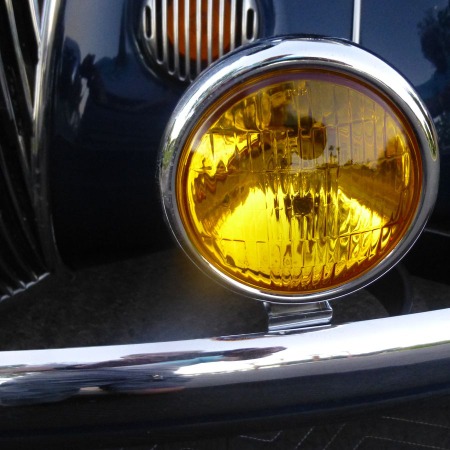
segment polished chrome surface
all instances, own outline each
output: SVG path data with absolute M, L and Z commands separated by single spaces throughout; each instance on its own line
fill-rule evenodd
M 340 297 L 361 288 L 377 279 L 404 256 L 421 232 L 432 210 L 437 194 L 439 172 L 437 140 L 433 122 L 425 106 L 408 82 L 394 69 L 374 55 L 348 42 L 330 38 L 291 38 L 283 37 L 261 41 L 232 54 L 220 61 L 199 77 L 181 99 L 168 124 L 162 143 L 160 167 L 160 184 L 166 218 L 178 242 L 192 260 L 208 274 L 227 287 L 253 298 L 280 303 L 299 302 L 311 302 Z M 244 286 L 221 273 L 198 254 L 189 239 L 183 227 L 179 216 L 175 193 L 175 178 L 179 155 L 191 131 L 205 111 L 222 95 L 232 87 L 266 72 L 299 67 L 326 70 L 350 75 L 382 92 L 403 112 L 415 133 L 422 151 L 422 161 L 423 183 L 420 202 L 412 225 L 399 244 L 378 266 L 353 282 L 325 291 L 297 296 L 288 294 L 276 296 L 251 287 Z
M 330 323 L 333 315 L 332 307 L 328 301 L 323 301 L 314 303 L 290 305 L 282 304 L 273 304 L 265 301 L 265 307 L 268 318 L 268 327 L 269 333 L 293 330 L 298 330 L 306 327 L 322 325 L 326 325 Z
M 41 36 L 39 50 L 39 55 L 36 73 L 35 92 L 33 110 L 33 138 L 31 142 L 32 156 L 31 162 L 32 172 L 31 178 L 34 191 L 34 207 L 36 212 L 40 238 L 47 265 L 51 271 L 56 267 L 59 260 L 53 230 L 53 224 L 51 219 L 48 168 L 48 138 L 50 118 L 52 103 L 52 93 L 54 78 L 55 53 L 57 25 L 62 9 L 62 0 L 53 0 L 43 2 L 43 11 L 41 21 Z
M 139 32 L 140 40 L 144 43 L 143 47 L 145 55 L 154 63 L 163 68 L 165 72 L 181 81 L 192 81 L 203 70 L 215 60 L 237 47 L 253 42 L 258 37 L 259 21 L 257 0 L 207 0 L 207 4 L 199 0 L 146 0 L 142 13 L 141 28 Z M 202 54 L 203 40 L 206 40 L 206 59 Z M 193 46 L 194 54 L 190 54 L 192 37 L 196 38 Z M 195 24 L 202 24 L 193 30 L 192 16 L 195 16 Z M 186 54 L 180 54 L 180 50 L 182 41 Z M 214 54 L 215 37 L 217 40 L 217 55 Z M 229 46 L 225 45 L 225 38 L 229 34 Z M 169 38 L 169 30 L 172 30 L 173 44 Z M 180 18 L 180 10 L 184 10 L 184 17 Z M 206 18 L 202 8 L 206 5 Z M 169 15 L 169 8 L 173 9 Z M 229 7 L 229 13 L 225 12 Z
M 0 256 L 0 271 L 2 275 L 0 283 L 0 300 L 6 299 L 38 282 L 47 276 L 51 266 L 47 258 L 47 253 L 43 248 L 46 244 L 41 240 L 42 222 L 44 217 L 48 220 L 47 200 L 40 188 L 46 181 L 44 167 L 47 163 L 42 160 L 42 165 L 36 165 L 37 152 L 35 147 L 36 137 L 35 121 L 37 108 L 35 88 L 36 80 L 40 80 L 38 63 L 40 56 L 40 24 L 39 9 L 36 1 L 16 2 L 5 0 L 0 3 L 1 26 L 0 31 L 0 118 L 2 133 L 0 137 L 0 189 L 2 193 L 0 208 L 0 239 L 2 243 L 2 250 Z
M 270 408 L 277 400 L 278 388 L 288 383 L 290 400 L 295 405 L 325 402 L 352 401 L 361 396 L 383 396 L 384 400 L 404 395 L 406 390 L 431 389 L 435 386 L 450 386 L 448 371 L 450 360 L 450 309 L 425 313 L 360 322 L 331 327 L 320 327 L 294 334 L 252 335 L 133 345 L 8 352 L 0 352 L 0 403 L 4 406 L 14 406 L 57 402 L 79 395 L 96 396 L 100 399 L 107 393 L 159 394 L 158 398 L 150 395 L 148 402 L 162 403 L 165 397 L 175 397 L 191 389 L 208 388 L 208 396 L 220 395 L 222 387 L 231 385 L 238 390 L 257 382 L 259 391 L 264 393 L 265 408 Z M 209 405 L 210 414 L 220 406 L 211 401 Z M 234 399 L 236 408 L 250 407 Z M 314 390 L 310 385 L 314 376 Z M 170 414 L 177 415 L 178 411 L 172 410 Z
M 354 0 L 353 9 L 353 14 L 352 35 L 352 41 L 358 44 L 360 43 L 361 21 L 361 14 L 362 0 Z
M 38 47 L 40 44 L 41 20 L 39 7 L 38 0 L 28 0 L 29 7 L 31 12 L 31 17 L 33 25 L 33 28 Z
M 10 23 L 11 36 L 14 46 L 16 50 L 17 66 L 19 70 L 20 82 L 22 86 L 27 109 L 30 116 L 32 115 L 32 87 L 27 76 L 25 66 L 25 62 L 22 55 L 20 39 L 18 33 L 12 0 L 5 0 L 5 4 L 8 18 L 8 22 Z

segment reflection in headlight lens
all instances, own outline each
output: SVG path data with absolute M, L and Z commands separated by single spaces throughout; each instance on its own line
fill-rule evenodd
M 183 224 L 189 238 L 200 254 L 216 268 L 238 282 L 268 292 L 300 294 L 329 289 L 350 281 L 371 269 L 395 247 L 407 230 L 415 214 L 420 195 L 421 177 L 421 159 L 414 135 L 396 109 L 373 90 L 350 78 L 318 71 L 294 71 L 258 79 L 239 87 L 218 101 L 205 113 L 199 126 L 192 133 L 180 157 L 177 174 L 177 200 Z

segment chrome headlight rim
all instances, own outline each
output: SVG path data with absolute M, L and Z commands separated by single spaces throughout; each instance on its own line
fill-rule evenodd
M 178 243 L 193 262 L 221 284 L 240 294 L 255 299 L 277 303 L 307 303 L 333 299 L 345 296 L 366 286 L 380 277 L 396 264 L 408 251 L 421 233 L 432 211 L 437 194 L 439 173 L 437 137 L 432 119 L 423 103 L 409 83 L 395 69 L 375 55 L 348 41 L 330 38 L 289 36 L 263 40 L 231 54 L 217 62 L 200 76 L 188 89 L 176 108 L 166 128 L 160 151 L 160 185 L 165 218 Z M 391 252 L 375 267 L 353 280 L 329 289 L 301 294 L 282 293 L 278 294 L 269 293 L 257 288 L 241 284 L 220 271 L 199 254 L 184 229 L 178 209 L 175 186 L 177 167 L 182 149 L 196 127 L 199 120 L 212 105 L 234 87 L 268 72 L 298 68 L 310 70 L 323 70 L 350 77 L 368 85 L 390 101 L 402 114 L 413 131 L 421 152 L 423 183 L 417 208 L 411 224 L 405 234 Z

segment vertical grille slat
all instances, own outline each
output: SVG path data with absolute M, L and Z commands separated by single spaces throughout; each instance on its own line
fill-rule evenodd
M 33 159 L 31 147 L 34 132 L 33 123 L 34 88 L 40 40 L 39 30 L 40 24 L 38 4 L 36 0 L 26 0 L 18 2 L 11 0 L 0 0 L 0 300 L 7 298 L 44 277 L 47 273 L 44 254 L 41 246 L 34 202 L 35 191 L 31 181 L 33 177 Z
M 219 49 L 219 57 L 222 57 L 224 54 L 224 39 L 225 23 L 224 25 L 225 19 L 225 0 L 220 0 L 219 5 L 219 43 L 218 41 Z
M 253 0 L 244 0 L 243 8 L 243 12 L 242 23 L 242 39 L 249 42 L 255 39 L 258 34 L 258 22 L 256 18 L 256 13 L 255 6 Z
M 15 148 L 17 149 L 17 156 L 19 160 L 26 177 L 24 180 L 27 185 L 28 190 L 31 194 L 31 186 L 29 185 L 30 161 L 31 156 L 29 150 L 27 152 L 27 149 L 17 123 L 14 103 L 16 103 L 11 96 L 8 83 L 8 79 L 2 57 L 0 52 L 0 85 L 1 89 L 0 96 L 1 105 L 4 105 L 0 112 L 0 119 L 4 125 L 0 126 L 0 130 L 4 135 L 4 139 L 8 138 L 8 142 Z
M 38 48 L 40 44 L 40 28 L 41 24 L 40 20 L 39 7 L 38 0 L 28 0 L 29 7 L 30 13 L 30 19 L 32 24 L 32 28 L 34 32 L 34 36 L 36 44 L 37 49 Z
M 233 51 L 235 48 L 236 38 L 236 34 L 237 6 L 237 0 L 231 0 L 230 32 L 230 51 Z
M 180 73 L 180 69 L 179 38 L 179 0 L 174 0 L 174 6 L 173 10 L 174 10 L 172 26 L 173 26 L 174 44 L 174 73 Z
M 208 0 L 208 4 L 207 31 L 208 53 L 208 65 L 212 64 L 213 58 L 213 0 Z
M 181 81 L 183 81 L 190 78 L 191 68 L 190 42 L 189 26 L 190 20 L 190 10 L 191 6 L 190 4 L 190 0 L 184 0 L 184 24 L 185 46 L 185 77 L 180 77 Z
M 258 17 L 257 0 L 146 0 L 142 12 L 140 36 L 145 56 L 153 63 L 164 69 L 166 73 L 182 81 L 192 81 L 203 70 L 218 58 L 240 46 L 254 41 L 258 35 Z
M 196 0 L 196 19 L 195 23 L 196 31 L 196 70 L 197 74 L 201 72 L 201 64 L 202 60 L 201 53 L 202 47 L 201 49 L 202 31 L 202 0 Z
M 0 91 L 2 95 L 2 113 L 6 113 L 7 117 L 7 120 L 12 121 L 14 120 L 14 109 L 12 101 L 10 94 L 9 96 L 8 84 L 4 67 L 2 58 L 0 52 Z
M 164 67 L 169 70 L 168 44 L 168 21 L 167 2 L 162 2 L 162 6 L 161 10 L 162 18 L 161 20 L 162 24 L 162 47 L 163 51 L 162 55 Z
M 32 98 L 29 80 L 27 76 L 25 63 L 21 49 L 12 2 L 11 0 L 3 0 L 3 2 L 5 17 L 8 23 L 7 27 L 12 45 L 13 53 L 9 53 L 9 57 L 11 68 L 18 80 L 17 80 L 21 87 L 19 100 L 21 104 L 20 107 L 27 113 L 24 119 L 23 125 L 27 127 L 27 132 L 31 132 L 32 114 Z
M 43 263 L 40 257 L 40 252 L 36 230 L 33 230 L 33 222 L 29 222 L 33 215 L 31 201 L 28 201 L 28 193 L 25 185 L 20 176 L 20 167 L 11 158 L 5 159 L 14 148 L 10 148 L 8 152 L 4 145 L 0 145 L 0 174 L 2 182 L 0 186 L 2 190 L 2 195 L 0 195 L 0 212 L 5 219 L 9 219 L 10 227 L 18 237 L 18 241 L 16 245 L 22 247 L 26 245 L 26 249 L 28 254 L 28 258 L 34 260 L 37 268 L 43 269 Z M 11 174 L 15 175 L 13 179 Z

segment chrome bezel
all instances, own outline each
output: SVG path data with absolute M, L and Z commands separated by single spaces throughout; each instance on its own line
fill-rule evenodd
M 264 40 L 228 55 L 202 74 L 190 87 L 180 101 L 170 119 L 163 137 L 160 155 L 160 183 L 165 217 L 178 243 L 196 265 L 222 284 L 238 293 L 256 299 L 277 303 L 313 302 L 341 297 L 362 288 L 377 279 L 392 267 L 406 254 L 421 232 L 433 208 L 437 193 L 439 172 L 437 138 L 432 120 L 424 104 L 411 86 L 396 70 L 373 54 L 347 41 L 337 39 L 310 37 L 282 37 Z M 422 162 L 423 184 L 418 207 L 409 229 L 393 250 L 375 267 L 357 278 L 334 288 L 306 294 L 271 293 L 241 284 L 216 269 L 197 252 L 184 230 L 178 210 L 175 189 L 176 170 L 181 150 L 197 122 L 213 103 L 233 87 L 255 76 L 281 68 L 286 69 L 299 68 L 320 69 L 351 76 L 371 86 L 387 97 L 403 114 L 414 132 L 422 152 Z

